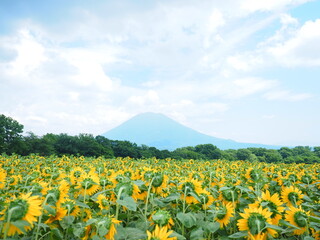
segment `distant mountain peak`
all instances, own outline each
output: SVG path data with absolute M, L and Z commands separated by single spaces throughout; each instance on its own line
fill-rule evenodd
M 251 147 L 273 147 L 264 145 L 240 143 L 230 140 L 218 138 L 204 134 L 183 125 L 161 113 L 145 112 L 136 115 L 120 125 L 101 135 L 113 140 L 127 140 L 138 144 L 142 144 L 155 147 L 159 149 L 164 149 L 173 150 L 177 148 L 189 146 L 194 146 L 200 144 L 204 144 L 211 143 L 221 149 L 233 149 Z

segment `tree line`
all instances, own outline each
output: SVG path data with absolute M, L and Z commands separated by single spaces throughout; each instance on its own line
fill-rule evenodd
M 75 136 L 71 136 L 67 134 L 55 134 L 49 133 L 42 136 L 38 136 L 31 132 L 22 135 L 24 126 L 13 119 L 2 114 L 0 117 L 0 154 L 16 154 L 24 156 L 32 154 L 38 154 L 44 156 L 56 155 L 58 156 L 67 155 L 90 156 L 103 156 L 109 158 L 117 157 L 148 158 L 155 157 L 161 159 L 170 158 L 181 159 L 210 160 L 214 159 L 241 160 L 256 161 L 272 163 L 272 162 L 299 163 L 320 163 L 320 147 L 299 146 L 291 148 L 285 147 L 278 149 L 254 148 L 222 150 L 211 144 L 201 144 L 193 146 L 178 148 L 172 151 L 166 150 L 160 150 L 154 147 L 144 145 L 140 145 L 127 141 L 111 140 L 103 136 L 94 136 L 91 134 L 80 134 Z

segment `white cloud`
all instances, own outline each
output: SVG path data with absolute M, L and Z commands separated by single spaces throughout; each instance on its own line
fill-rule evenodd
M 27 75 L 31 73 L 39 67 L 43 62 L 47 60 L 47 58 L 45 55 L 45 49 L 43 45 L 36 40 L 35 36 L 33 36 L 28 29 L 23 29 L 18 32 L 17 38 L 13 38 L 13 43 L 6 42 L 9 47 L 17 52 L 17 56 L 14 61 L 10 62 L 8 66 L 9 74 L 14 75 L 21 75 L 19 76 Z
M 270 54 L 282 65 L 291 67 L 298 66 L 320 66 L 320 55 L 318 54 L 320 51 L 320 44 L 319 46 L 320 38 L 320 18 L 315 21 L 308 21 L 299 29 L 295 33 L 291 38 L 279 43 L 267 49 Z
M 156 91 L 152 90 L 149 90 L 146 92 L 141 93 L 144 95 L 137 95 L 131 96 L 128 100 L 129 105 L 131 105 L 131 104 L 136 107 L 141 106 L 149 105 L 153 104 L 157 104 L 159 101 L 159 96 Z
M 289 91 L 284 90 L 280 91 L 274 90 L 276 91 L 271 91 L 264 94 L 264 98 L 265 98 L 268 100 L 277 100 L 290 101 L 294 102 L 295 101 L 301 101 L 312 97 L 312 95 L 311 94 L 303 93 L 293 93 Z
M 286 6 L 295 5 L 310 1 L 311 0 L 270 0 L 266 1 L 260 0 L 244 0 L 242 1 L 241 2 L 241 7 L 242 9 L 250 12 L 261 11 L 271 11 L 278 10 Z
M 58 132 L 78 133 L 83 132 L 102 133 L 139 112 L 152 111 L 161 112 L 203 132 L 210 131 L 210 123 L 221 121 L 223 115 L 233 110 L 233 104 L 249 96 L 261 96 L 269 100 L 280 100 L 297 101 L 309 98 L 309 94 L 293 93 L 286 89 L 278 90 L 281 80 L 264 79 L 256 69 L 278 65 L 295 66 L 299 65 L 318 66 L 317 46 L 312 41 L 317 42 L 320 37 L 316 34 L 319 26 L 318 21 L 306 23 L 300 30 L 297 20 L 288 15 L 285 8 L 298 2 L 289 0 L 271 1 L 247 1 L 239 2 L 230 0 L 220 1 L 179 1 L 157 1 L 150 4 L 131 8 L 124 4 L 120 7 L 114 3 L 101 4 L 99 10 L 78 8 L 73 12 L 74 16 L 62 25 L 36 23 L 31 20 L 26 24 L 21 23 L 21 32 L 0 39 L 2 49 L 17 53 L 0 59 L 0 72 L 2 79 L 0 91 L 0 107 L 12 115 L 24 120 L 27 128 L 37 133 Z M 256 40 L 270 24 L 280 20 L 282 27 L 268 42 L 264 38 Z M 141 81 L 147 77 L 130 76 L 126 69 L 151 69 L 151 78 Z M 256 11 L 268 11 L 264 15 L 250 14 Z M 305 51 L 309 43 L 316 51 Z M 107 14 L 110 8 L 113 14 Z

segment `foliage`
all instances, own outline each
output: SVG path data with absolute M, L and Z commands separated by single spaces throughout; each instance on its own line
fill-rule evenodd
M 94 136 L 90 134 L 80 134 L 76 136 L 71 136 L 67 134 L 55 134 L 49 133 L 39 137 L 30 131 L 26 136 L 21 136 L 23 125 L 12 119 L 1 115 L 0 120 L 0 153 L 5 153 L 10 154 L 14 153 L 25 156 L 33 153 L 43 156 L 57 155 L 58 156 L 69 155 L 93 157 L 103 156 L 107 158 L 118 157 L 145 158 L 150 158 L 155 157 L 159 159 L 171 158 L 180 159 L 210 160 L 219 159 L 224 159 L 232 161 L 241 160 L 255 161 L 271 163 L 276 163 L 280 162 L 289 163 L 307 163 L 311 164 L 320 162 L 320 147 L 299 146 L 291 148 L 287 147 L 282 147 L 277 150 L 273 149 L 260 148 L 256 148 L 220 150 L 218 147 L 211 144 L 201 144 L 194 146 L 188 146 L 176 149 L 174 151 L 162 150 L 144 145 L 139 146 L 135 143 L 127 141 L 111 140 L 101 136 Z
M 6 117 L 5 115 L 1 114 L 0 117 L 0 153 L 2 152 L 11 153 L 16 152 L 20 145 L 21 135 L 23 131 L 23 125 L 22 125 L 15 120 L 10 117 Z
M 13 156 L 0 156 L 0 239 L 33 239 L 37 240 L 64 239 L 113 239 L 117 240 L 132 239 L 284 239 L 306 240 L 307 239 L 320 239 L 320 164 L 299 164 L 269 163 L 242 161 L 233 161 L 175 160 L 170 158 L 161 160 L 154 158 L 141 159 L 92 157 L 56 156 L 44 157 L 33 155 L 23 157 Z

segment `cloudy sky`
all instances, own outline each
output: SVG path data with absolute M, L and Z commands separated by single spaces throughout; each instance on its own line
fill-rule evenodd
M 243 142 L 288 145 L 320 145 L 320 1 L 296 0 L 202 0 L 141 0 L 135 1 L 87 0 L 32 0 L 0 0 L 0 112 L 17 120 L 24 125 L 25 132 L 31 131 L 38 135 L 49 133 L 67 133 L 71 135 L 82 133 L 102 134 L 137 114 L 144 112 L 155 112 L 162 113 L 187 126 L 206 134 Z

